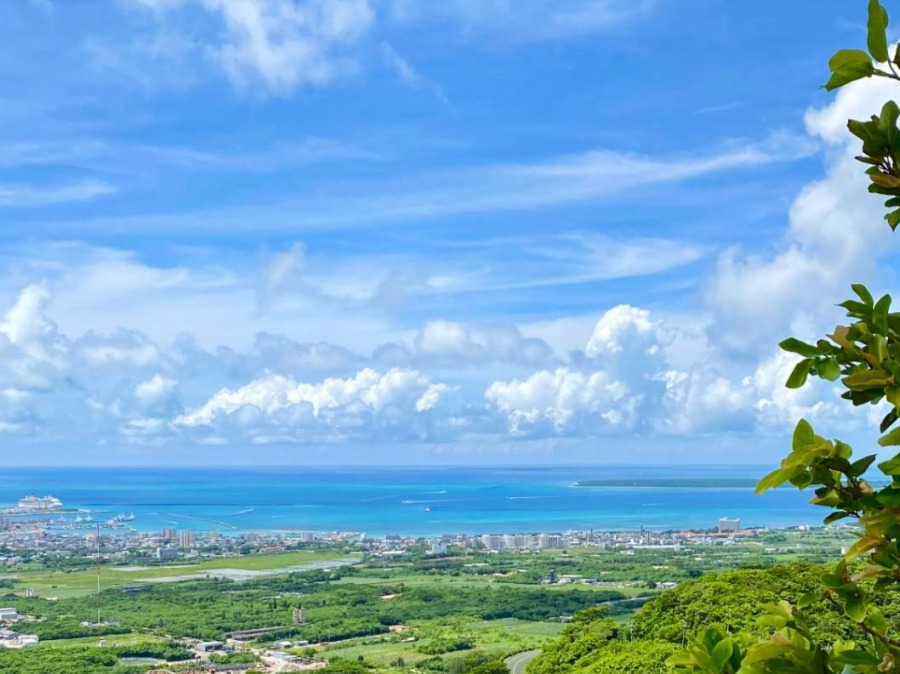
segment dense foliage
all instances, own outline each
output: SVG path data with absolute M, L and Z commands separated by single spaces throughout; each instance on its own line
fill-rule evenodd
M 881 474 L 876 480 L 866 476 L 877 459 L 875 453 L 856 459 L 847 443 L 818 436 L 810 424 L 802 419 L 795 428 L 791 453 L 758 485 L 761 492 L 789 482 L 800 489 L 815 488 L 813 503 L 831 510 L 825 523 L 848 519 L 858 524 L 858 538 L 838 565 L 823 575 L 819 587 L 799 599 L 787 597 L 764 605 L 766 613 L 759 623 L 770 631 L 769 638 L 760 640 L 748 629 L 733 636 L 712 625 L 692 637 L 689 647 L 669 660 L 674 667 L 710 674 L 772 674 L 798 672 L 814 674 L 874 674 L 900 669 L 900 641 L 897 637 L 896 605 L 884 606 L 885 594 L 893 595 L 900 580 L 900 454 L 876 465 Z M 858 298 L 843 302 L 849 321 L 813 345 L 793 338 L 781 342 L 783 350 L 802 356 L 786 383 L 789 388 L 803 387 L 810 375 L 844 385 L 842 397 L 855 406 L 883 403 L 887 411 L 879 427 L 879 444 L 885 447 L 900 446 L 900 428 L 892 429 L 900 418 L 900 313 L 891 313 L 892 297 L 886 294 L 876 301 L 867 287 L 858 284 L 851 287 Z M 856 158 L 867 166 L 870 192 L 888 196 L 886 219 L 892 230 L 900 224 L 900 106 L 890 100 L 869 121 L 849 120 L 848 130 L 862 142 L 862 154 Z M 877 0 L 868 1 L 867 50 L 839 50 L 828 63 L 832 74 L 825 87 L 831 90 L 874 75 L 900 81 L 900 45 L 891 53 L 887 40 L 888 12 Z M 823 610 L 839 623 L 819 630 L 814 623 Z
M 194 659 L 194 654 L 183 646 L 169 642 L 146 642 L 138 645 L 130 646 L 117 646 L 113 650 L 119 658 L 150 658 L 174 662 Z
M 284 578 L 245 583 L 217 580 L 155 585 L 138 594 L 114 590 L 103 593 L 104 613 L 116 622 L 103 628 L 106 634 L 150 631 L 162 635 L 186 636 L 203 639 L 221 639 L 229 631 L 282 626 L 283 630 L 271 633 L 270 638 L 294 638 L 317 642 L 383 633 L 392 625 L 452 616 L 484 620 L 515 618 L 526 620 L 551 620 L 566 616 L 599 602 L 623 599 L 623 594 L 610 590 L 558 591 L 537 587 L 456 587 L 440 584 L 404 587 L 333 583 L 296 574 Z M 53 603 L 37 598 L 23 598 L 8 594 L 3 600 L 23 613 L 44 619 L 29 628 L 44 639 L 54 639 L 93 636 L 96 628 L 82 627 L 75 616 L 89 616 L 94 609 L 93 597 L 69 598 Z M 292 610 L 302 605 L 308 617 L 307 624 L 292 626 Z
M 32 649 L 0 651 L 0 674 L 144 674 L 147 670 L 147 666 L 124 666 L 119 664 L 118 656 L 114 651 L 92 648 L 59 650 L 55 649 L 33 648 Z
M 678 650 L 687 636 L 707 626 L 723 634 L 744 633 L 757 640 L 767 635 L 769 628 L 759 624 L 759 619 L 766 614 L 764 607 L 786 597 L 797 601 L 819 586 L 826 568 L 818 566 L 796 564 L 764 569 L 749 569 L 705 576 L 682 584 L 646 604 L 627 625 L 605 618 L 602 611 L 585 611 L 578 614 L 559 639 L 529 666 L 529 674 L 612 674 L 617 671 L 650 674 L 667 671 L 666 660 Z M 864 635 L 825 606 L 819 606 L 808 610 L 810 630 L 823 639 L 860 637 Z M 884 592 L 878 600 L 885 614 L 900 616 L 900 592 Z

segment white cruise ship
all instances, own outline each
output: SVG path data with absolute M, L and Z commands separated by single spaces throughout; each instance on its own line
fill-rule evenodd
M 61 500 L 53 496 L 37 497 L 33 495 L 29 495 L 18 501 L 18 508 L 22 510 L 30 510 L 47 511 L 62 508 L 62 504 Z

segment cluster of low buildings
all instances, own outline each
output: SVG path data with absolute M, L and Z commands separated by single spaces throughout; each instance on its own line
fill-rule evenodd
M 481 536 L 481 543 L 487 551 L 513 550 L 561 549 L 571 540 L 571 536 L 564 536 L 560 534 L 544 533 L 537 534 L 486 534 Z
M 420 548 L 424 542 L 429 553 L 435 555 L 445 554 L 452 550 L 484 550 L 490 552 L 525 552 L 591 546 L 616 549 L 665 548 L 676 548 L 686 544 L 711 544 L 733 542 L 742 538 L 756 535 L 757 529 L 742 529 L 740 519 L 722 518 L 715 523 L 715 527 L 704 531 L 656 532 L 647 530 L 615 532 L 577 531 L 522 533 L 494 533 L 475 535 L 447 535 L 423 538 L 419 537 L 390 535 L 375 539 L 362 539 L 359 546 L 376 556 L 388 558 L 405 554 L 414 548 Z
M 326 661 L 314 658 L 302 657 L 288 652 L 288 650 L 308 645 L 309 641 L 278 641 L 269 648 L 254 648 L 249 645 L 249 641 L 258 634 L 253 633 L 267 631 L 263 630 L 250 630 L 246 633 L 236 632 L 225 641 L 205 641 L 192 643 L 192 648 L 200 660 L 207 660 L 211 655 L 244 652 L 251 653 L 259 658 L 259 662 L 252 665 L 252 670 L 269 672 L 292 672 L 313 670 L 323 668 L 327 665 Z M 218 672 L 232 671 L 226 667 L 221 668 L 216 667 Z M 243 671 L 247 665 L 236 666 L 236 670 Z
M 114 562 L 170 562 L 183 559 L 277 553 L 317 544 L 344 544 L 374 555 L 388 558 L 405 554 L 424 545 L 427 552 L 436 555 L 445 554 L 451 549 L 522 552 L 561 549 L 583 546 L 618 547 L 674 547 L 690 543 L 715 543 L 755 535 L 755 530 L 742 529 L 739 519 L 722 518 L 707 531 L 655 532 L 645 530 L 626 532 L 567 531 L 559 532 L 462 534 L 425 537 L 390 535 L 372 538 L 360 533 L 299 531 L 286 533 L 242 532 L 231 533 L 183 531 L 168 526 L 159 532 L 139 532 L 129 528 L 98 530 L 61 529 L 53 526 L 54 519 L 37 515 L 29 517 L 0 516 L 0 546 L 10 552 L 0 558 L 0 567 L 11 567 L 27 561 L 92 557 L 97 554 L 98 544 L 104 558 Z M 54 508 L 58 500 L 52 497 L 27 497 L 19 502 L 35 514 L 39 509 Z
M 36 646 L 41 642 L 37 635 L 21 634 L 13 631 L 7 628 L 0 628 L 0 648 L 9 649 L 21 649 Z
M 127 562 L 166 562 L 181 559 L 275 553 L 287 551 L 318 542 L 327 543 L 347 540 L 345 534 L 322 534 L 304 531 L 287 533 L 239 533 L 224 535 L 217 532 L 180 531 L 174 528 L 167 528 L 160 532 L 140 532 L 125 528 L 100 530 L 100 549 L 105 560 Z M 54 526 L 54 520 L 35 516 L 27 518 L 0 516 L 0 547 L 10 552 L 0 556 L 0 567 L 12 567 L 31 561 L 46 561 L 93 557 L 98 553 L 97 529 L 67 529 Z
M 18 649 L 36 646 L 40 643 L 39 637 L 35 635 L 21 633 L 10 628 L 18 623 L 24 621 L 24 617 L 18 614 L 17 610 L 13 608 L 0 608 L 0 648 L 9 649 Z

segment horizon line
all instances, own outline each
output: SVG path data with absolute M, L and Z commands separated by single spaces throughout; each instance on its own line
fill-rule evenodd
M 249 469 L 375 469 L 380 470 L 401 468 L 406 469 L 460 469 L 464 468 L 491 469 L 534 469 L 625 468 L 683 468 L 744 467 L 752 468 L 769 467 L 769 463 L 653 463 L 631 464 L 625 463 L 581 464 L 392 464 L 318 464 L 306 465 L 298 464 L 228 464 L 213 466 L 202 464 L 56 464 L 26 464 L 7 466 L 6 470 L 25 469 L 94 469 L 98 468 L 117 469 L 199 469 L 207 470 Z

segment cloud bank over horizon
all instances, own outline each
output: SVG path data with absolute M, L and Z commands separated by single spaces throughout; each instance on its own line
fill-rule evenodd
M 821 432 L 868 442 L 867 427 L 879 410 L 846 408 L 835 389 L 819 382 L 796 392 L 783 388 L 794 361 L 775 346 L 788 334 L 814 341 L 842 318 L 836 307 L 853 282 L 873 283 L 878 294 L 895 285 L 894 241 L 867 186 L 844 120 L 868 115 L 895 92 L 885 81 L 856 82 L 832 98 L 817 97 L 807 54 L 828 52 L 845 29 L 824 21 L 759 69 L 794 63 L 799 74 L 768 84 L 741 77 L 747 45 L 758 39 L 738 7 L 711 0 L 709 17 L 687 22 L 668 1 L 586 0 L 571 3 L 384 0 L 130 0 L 94 10 L 56 2 L 1 7 L 9 53 L 30 64 L 28 77 L 8 70 L 9 94 L 0 103 L 0 215 L 4 220 L 0 283 L 0 440 L 51 461 L 72 444 L 123 463 L 184 449 L 190 457 L 225 456 L 235 448 L 260 447 L 302 460 L 307 448 L 356 462 L 378 451 L 429 462 L 466 454 L 501 461 L 615 457 L 626 447 L 662 460 L 718 460 L 776 457 L 797 418 L 805 415 Z M 656 49 L 691 44 L 682 64 L 716 49 L 729 56 L 688 84 L 660 80 Z

